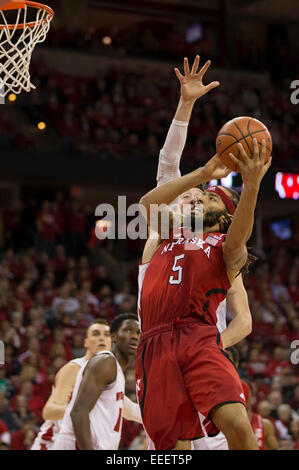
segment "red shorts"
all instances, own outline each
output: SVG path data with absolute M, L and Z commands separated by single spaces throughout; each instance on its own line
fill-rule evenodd
M 202 322 L 200 319 L 188 318 L 179 321 L 173 324 L 159 327 L 142 334 L 141 341 L 138 349 L 136 365 L 137 394 L 145 429 L 158 451 L 172 449 L 178 440 L 195 439 L 203 436 L 198 415 L 198 411 L 206 417 L 207 431 L 209 435 L 216 435 L 218 430 L 209 419 L 211 410 L 219 404 L 239 402 L 246 406 L 242 387 L 239 376 L 235 367 L 221 347 L 220 336 L 216 327 Z

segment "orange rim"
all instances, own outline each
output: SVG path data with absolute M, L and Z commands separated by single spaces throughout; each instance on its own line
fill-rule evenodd
M 35 21 L 26 23 L 21 23 L 17 25 L 13 24 L 8 25 L 0 24 L 0 30 L 7 29 L 11 30 L 18 29 L 24 29 L 24 27 L 32 28 L 36 26 L 37 23 L 41 24 L 46 22 L 50 22 L 54 15 L 53 9 L 46 5 L 37 2 L 24 0 L 23 1 L 15 0 L 16 1 L 11 1 L 7 3 L 7 4 L 0 8 L 0 10 L 5 11 L 24 8 L 26 6 L 40 10 L 45 10 L 48 14 L 45 18 L 39 21 Z

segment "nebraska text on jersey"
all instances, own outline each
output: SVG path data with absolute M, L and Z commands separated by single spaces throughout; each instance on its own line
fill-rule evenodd
M 161 255 L 168 251 L 172 251 L 174 246 L 176 245 L 180 245 L 182 244 L 187 245 L 189 244 L 194 245 L 200 249 L 203 249 L 205 253 L 209 258 L 210 254 L 210 248 L 209 246 L 205 246 L 205 242 L 200 238 L 196 237 L 191 238 L 193 239 L 181 237 L 179 239 L 174 242 L 168 243 L 163 249 L 161 253 Z M 217 245 L 217 241 L 216 239 L 216 243 Z

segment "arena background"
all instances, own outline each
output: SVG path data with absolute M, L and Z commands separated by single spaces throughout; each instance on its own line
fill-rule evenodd
M 154 186 L 159 152 L 174 114 L 179 95 L 179 85 L 173 71 L 175 65 L 181 69 L 184 55 L 191 59 L 200 52 L 202 62 L 211 58 L 212 66 L 206 80 L 220 80 L 221 86 L 197 102 L 192 116 L 181 166 L 182 174 L 202 165 L 215 153 L 215 140 L 220 127 L 234 116 L 248 115 L 256 117 L 267 125 L 273 137 L 273 163 L 261 186 L 253 235 L 249 243 L 259 260 L 245 280 L 253 321 L 253 332 L 237 346 L 240 353 L 240 375 L 252 383 L 255 393 L 254 409 L 274 421 L 280 449 L 299 449 L 299 390 L 298 357 L 293 342 L 299 339 L 299 299 L 298 282 L 299 264 L 298 207 L 299 187 L 299 98 L 291 84 L 298 78 L 299 10 L 297 0 L 230 0 L 169 0 L 151 1 L 49 0 L 48 4 L 56 11 L 46 42 L 36 47 L 31 66 L 32 81 L 38 88 L 30 93 L 9 96 L 0 112 L 0 241 L 1 251 L 0 274 L 0 338 L 5 342 L 5 365 L 0 367 L 0 449 L 28 449 L 42 421 L 42 408 L 50 393 L 55 372 L 67 361 L 84 354 L 83 341 L 86 326 L 97 316 L 110 320 L 122 312 L 136 312 L 138 262 L 144 242 L 139 240 L 97 240 L 94 235 L 95 207 L 102 202 L 117 205 L 117 195 L 126 195 L 128 204 L 137 202 L 142 194 Z M 143 447 L 144 439 L 140 425 L 124 422 L 122 448 L 138 449 Z M 127 394 L 135 400 L 134 363 L 126 373 Z M 236 175 L 226 183 L 237 189 L 241 186 L 240 175 Z

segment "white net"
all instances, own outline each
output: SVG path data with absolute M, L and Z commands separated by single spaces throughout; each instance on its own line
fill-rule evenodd
M 10 91 L 18 95 L 23 90 L 28 92 L 36 87 L 31 82 L 30 72 L 29 70 L 32 53 L 36 45 L 44 41 L 49 30 L 52 17 L 47 10 L 41 9 L 36 9 L 36 18 L 33 23 L 28 21 L 28 8 L 26 4 L 22 9 L 15 10 L 16 14 L 16 20 L 12 29 L 10 28 L 5 15 L 6 11 L 0 10 L 0 20 L 2 24 L 2 29 L 0 29 L 0 95 L 3 99 Z M 22 24 L 22 28 L 18 27 Z

